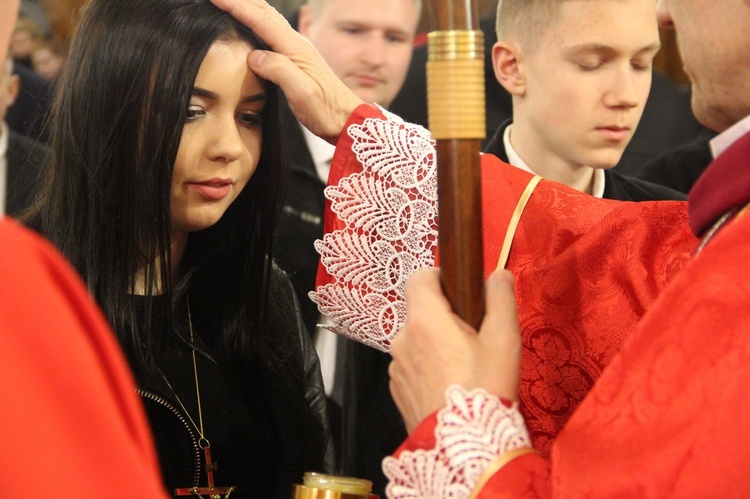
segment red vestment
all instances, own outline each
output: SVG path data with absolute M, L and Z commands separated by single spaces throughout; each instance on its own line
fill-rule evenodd
M 750 371 L 750 215 L 733 216 L 750 203 L 750 134 L 743 136 L 718 157 L 706 171 L 690 194 L 691 226 L 709 242 L 656 298 L 553 444 L 551 458 L 530 454 L 515 458 L 492 475 L 476 497 L 485 498 L 512 497 L 744 497 L 750 490 L 750 478 L 745 467 L 750 460 L 750 422 L 745 416 L 750 409 L 746 383 Z M 435 419 L 432 415 L 414 431 L 399 451 L 433 448 Z M 724 214 L 728 221 L 721 225 Z
M 106 321 L 74 271 L 51 246 L 10 219 L 1 219 L 0 224 L 0 385 L 0 430 L 2 445 L 0 497 L 164 497 L 157 457 L 148 425 L 127 364 Z
M 546 455 L 554 438 L 592 387 L 637 323 L 678 270 L 684 266 L 697 241 L 688 228 L 686 202 L 651 202 L 631 203 L 598 199 L 553 182 L 543 180 L 533 193 L 519 224 L 507 267 L 514 273 L 524 347 L 520 396 L 521 408 L 535 447 Z M 434 173 L 428 149 L 409 125 L 383 122 L 383 114 L 372 106 L 361 106 L 354 112 L 338 143 L 329 178 L 330 186 L 346 185 L 371 157 L 375 166 L 365 173 L 375 178 L 392 165 L 409 176 L 408 161 L 421 161 L 427 167 L 412 174 L 419 179 Z M 488 155 L 482 155 L 483 218 L 485 275 L 495 269 L 509 220 L 531 175 Z M 332 213 L 328 202 L 325 232 L 360 232 L 360 225 L 351 225 Z M 322 265 L 318 277 L 319 294 L 323 285 L 354 289 L 360 286 L 355 280 L 335 279 Z M 344 267 L 348 256 L 335 253 L 335 243 L 322 259 Z M 348 334 L 365 322 L 358 314 L 337 332 Z M 392 158 L 401 150 L 423 149 L 417 158 Z M 328 307 L 321 310 L 335 319 L 337 310 Z M 360 265 L 351 275 L 370 275 Z M 400 325 L 394 319 L 392 329 L 381 334 L 395 333 Z M 423 229 L 426 242 L 435 236 Z M 382 146 L 400 131 L 404 135 Z M 334 195 L 336 199 L 349 201 L 345 195 Z M 352 197 L 363 196 L 360 186 Z M 400 299 L 393 293 L 387 298 L 392 301 Z M 399 225 L 417 226 L 409 220 Z M 390 156 L 386 164 L 379 158 Z M 375 293 L 368 289 L 368 300 Z

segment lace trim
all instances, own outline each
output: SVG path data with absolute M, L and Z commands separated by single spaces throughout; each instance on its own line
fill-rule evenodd
M 481 389 L 475 389 L 469 392 L 457 385 L 452 385 L 446 391 L 447 406 L 438 412 L 435 431 L 436 443 L 435 449 L 429 450 L 403 451 L 398 459 L 388 456 L 383 462 L 383 470 L 389 481 L 385 495 L 390 498 L 438 498 L 449 497 L 453 499 L 468 498 L 486 468 L 500 456 L 518 449 L 531 446 L 529 435 L 516 402 L 507 408 L 498 398 Z
M 332 210 L 347 228 L 327 234 L 315 243 L 322 264 L 333 279 L 331 283 L 310 293 L 310 297 L 334 324 L 326 328 L 382 351 L 389 351 L 391 340 L 406 321 L 405 286 L 408 276 L 418 269 L 434 267 L 437 243 L 437 178 L 434 143 L 425 128 L 405 123 L 399 118 L 381 109 L 388 119 L 366 119 L 363 123 L 349 126 L 347 133 L 353 140 L 352 149 L 363 170 L 342 179 L 339 185 L 326 187 L 325 194 L 331 202 Z

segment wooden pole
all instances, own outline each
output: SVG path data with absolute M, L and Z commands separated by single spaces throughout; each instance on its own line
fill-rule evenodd
M 437 145 L 439 218 L 439 253 L 443 289 L 456 314 L 476 329 L 480 326 L 484 313 L 484 283 L 482 225 L 481 183 L 479 155 L 486 128 L 485 119 L 483 53 L 483 34 L 478 28 L 478 13 L 476 5 L 472 0 L 435 0 L 434 6 L 437 17 L 437 30 L 428 34 L 428 54 L 427 72 L 429 128 Z

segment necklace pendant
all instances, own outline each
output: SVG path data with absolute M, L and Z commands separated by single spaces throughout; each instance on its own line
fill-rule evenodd
M 183 496 L 202 497 L 207 496 L 211 499 L 222 499 L 229 498 L 235 487 L 191 487 L 189 488 L 181 488 L 175 489 L 175 496 Z
M 197 487 L 181 488 L 175 489 L 175 496 L 185 496 L 202 497 L 206 495 L 211 499 L 222 499 L 229 498 L 231 493 L 235 490 L 235 486 L 227 487 L 216 487 L 214 484 L 214 473 L 217 469 L 218 463 L 213 461 L 211 456 L 210 443 L 202 436 L 199 442 L 204 451 L 208 487 Z

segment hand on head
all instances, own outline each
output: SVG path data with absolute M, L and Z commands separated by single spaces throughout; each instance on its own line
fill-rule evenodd
M 391 352 L 393 359 L 389 368 L 391 392 L 410 432 L 428 415 L 445 405 L 444 392 L 452 384 L 458 384 L 467 389 L 482 388 L 495 395 L 513 401 L 517 400 L 520 371 L 521 343 L 512 277 L 508 271 L 495 271 L 486 282 L 486 313 L 479 334 L 454 314 L 441 290 L 438 269 L 418 271 L 409 280 L 406 291 L 407 321 L 393 342 Z
M 251 29 L 272 48 L 274 52 L 258 50 L 252 52 L 248 58 L 249 67 L 258 75 L 279 85 L 285 94 L 292 110 L 301 123 L 315 134 L 334 144 L 349 116 L 362 101 L 340 81 L 308 40 L 293 29 L 275 9 L 262 0 L 211 0 L 216 6 L 226 11 Z

